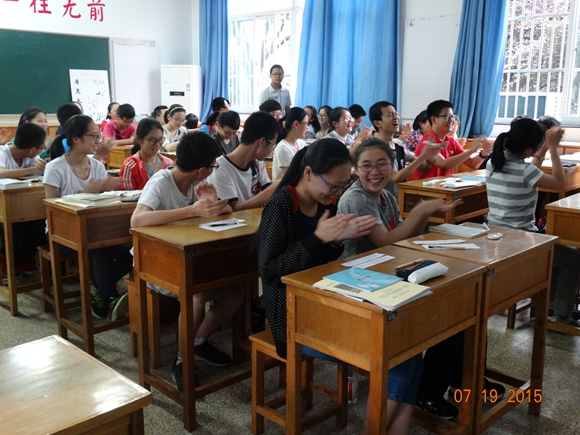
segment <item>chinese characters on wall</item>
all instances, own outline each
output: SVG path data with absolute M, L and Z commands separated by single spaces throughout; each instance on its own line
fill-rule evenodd
M 60 14 L 62 11 L 62 17 L 65 17 L 73 19 L 80 19 L 87 18 L 90 20 L 97 22 L 104 22 L 104 13 L 105 3 L 101 0 L 89 0 L 88 2 L 68 0 L 32 0 L 29 7 L 34 14 Z M 4 0 L 7 1 L 20 1 L 18 0 Z

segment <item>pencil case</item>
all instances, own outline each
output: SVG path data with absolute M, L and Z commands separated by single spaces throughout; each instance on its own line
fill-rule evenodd
M 411 283 L 420 284 L 430 279 L 447 273 L 448 269 L 447 267 L 433 260 L 427 260 L 422 262 L 418 265 L 411 269 L 397 271 L 396 275 Z

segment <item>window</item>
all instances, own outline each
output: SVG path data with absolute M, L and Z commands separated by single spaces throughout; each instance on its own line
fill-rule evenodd
M 551 115 L 568 124 L 580 124 L 580 55 L 576 51 L 579 40 L 578 24 L 579 0 L 511 0 L 508 23 L 508 34 L 501 92 L 497 118 L 497 122 L 508 122 L 517 115 L 525 115 L 536 119 L 544 115 Z
M 229 95 L 232 107 L 241 113 L 251 113 L 257 109 L 259 93 L 270 84 L 269 71 L 271 66 L 275 64 L 283 65 L 285 76 L 282 85 L 289 88 L 292 99 L 294 99 L 296 84 L 296 77 L 303 8 L 303 0 L 279 0 L 275 2 L 268 0 L 232 0 L 228 1 L 229 29 L 228 42 Z

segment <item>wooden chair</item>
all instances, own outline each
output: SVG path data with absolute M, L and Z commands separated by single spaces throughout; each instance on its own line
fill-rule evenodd
M 179 308 L 179 300 L 161 294 L 147 288 L 148 323 L 150 356 L 152 369 L 161 367 L 161 334 L 171 331 L 175 333 L 177 338 Z M 125 280 L 128 287 L 130 319 L 131 347 L 131 355 L 136 358 L 138 355 L 137 342 L 138 344 L 136 326 L 138 323 L 137 318 L 139 314 L 137 308 L 138 306 L 137 287 L 133 276 Z
M 43 291 L 44 307 L 44 312 L 51 312 L 54 308 L 54 295 L 52 289 L 51 266 L 51 254 L 48 246 L 42 245 L 44 246 L 38 246 L 39 262 L 39 268 L 40 280 Z M 80 295 L 80 290 L 73 290 L 63 294 L 65 301 L 65 309 L 69 309 L 79 307 L 81 306 Z M 79 277 L 75 274 L 70 271 L 70 265 L 74 262 L 75 258 L 64 255 L 61 255 L 63 265 L 67 268 L 67 272 L 63 278 L 63 282 L 68 282 Z M 67 300 L 75 298 L 76 300 L 67 302 Z
M 515 329 L 515 322 L 517 314 L 526 310 L 530 308 L 530 318 L 535 317 L 535 311 L 536 299 L 535 297 L 525 300 L 515 304 L 508 309 L 507 320 L 507 328 L 511 329 Z
M 252 434 L 257 435 L 264 432 L 264 417 L 285 428 L 287 416 L 276 410 L 286 404 L 286 396 L 283 395 L 265 403 L 264 376 L 268 360 L 278 360 L 281 364 L 281 379 L 285 369 L 286 360 L 277 355 L 273 336 L 269 329 L 249 337 L 252 344 Z M 347 423 L 347 400 L 348 366 L 344 364 L 338 364 L 337 379 L 337 386 L 336 390 L 317 382 L 313 381 L 313 358 L 304 356 L 302 362 L 303 366 L 302 389 L 301 393 L 303 410 L 312 408 L 313 391 L 332 400 L 333 404 L 302 420 L 301 430 L 304 431 L 329 418 L 336 414 L 336 426 L 345 427 Z

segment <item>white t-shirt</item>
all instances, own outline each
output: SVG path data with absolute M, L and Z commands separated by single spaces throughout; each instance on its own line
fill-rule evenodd
M 66 154 L 50 162 L 46 166 L 43 180 L 43 184 L 53 186 L 60 189 L 60 196 L 74 194 L 84 190 L 90 179 L 106 179 L 107 175 L 105 167 L 101 162 L 89 157 L 90 167 L 89 177 L 85 180 L 79 179 L 73 172 L 66 158 Z
M 30 168 L 35 166 L 37 161 L 40 160 L 40 156 L 35 156 L 34 158 L 24 157 L 21 167 L 17 164 L 13 157 L 9 146 L 0 147 L 0 166 L 6 169 L 23 169 Z
M 194 203 L 197 199 L 195 193 L 195 186 L 200 182 L 196 182 L 189 187 L 185 197 L 179 190 L 174 179 L 173 172 L 168 169 L 162 169 L 153 175 L 145 186 L 138 201 L 138 204 L 143 204 L 149 207 L 153 210 L 172 210 L 186 207 Z
M 219 165 L 208 178 L 208 182 L 214 185 L 217 191 L 219 198 L 231 201 L 245 201 L 251 199 L 262 191 L 271 181 L 267 174 L 263 161 L 254 160 L 249 164 L 248 168 L 243 169 L 236 166 L 225 156 L 221 156 L 216 160 Z
M 279 90 L 275 90 L 270 84 L 268 87 L 261 91 L 258 100 L 259 104 L 261 104 L 267 100 L 271 99 L 277 101 L 281 106 L 282 117 L 285 113 L 286 107 L 292 105 L 292 103 L 290 95 L 289 90 L 283 87 Z
M 295 150 L 293 146 L 283 138 L 277 145 L 274 151 L 272 174 L 274 179 L 277 179 L 279 174 L 283 168 L 289 166 L 295 154 L 306 146 L 305 142 L 299 139 L 296 141 L 298 150 Z

